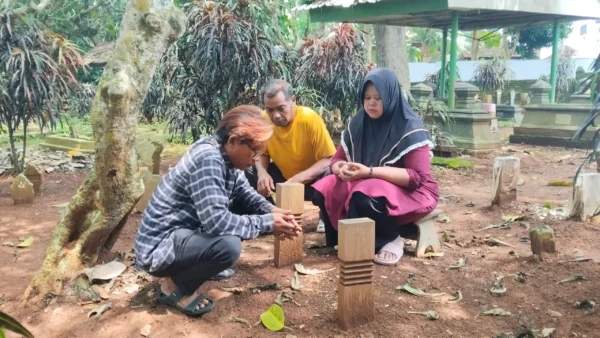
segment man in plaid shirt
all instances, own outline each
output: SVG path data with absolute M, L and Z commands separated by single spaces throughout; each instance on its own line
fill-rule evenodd
M 137 267 L 157 277 L 166 277 L 161 286 L 160 302 L 173 306 L 190 315 L 200 315 L 214 308 L 214 302 L 198 293 L 199 287 L 208 280 L 217 280 L 230 277 L 234 272 L 230 268 L 241 255 L 241 240 L 256 238 L 261 234 L 270 233 L 283 238 L 295 238 L 301 231 L 290 212 L 276 208 L 250 186 L 243 171 L 254 164 L 255 160 L 261 156 L 272 133 L 272 125 L 261 116 L 260 108 L 252 106 L 239 106 L 227 113 L 220 122 L 215 136 L 204 138 L 194 143 L 174 168 L 166 175 L 153 194 L 144 214 L 141 225 L 136 236 L 135 246 Z M 240 215 L 233 213 L 231 209 L 253 210 L 253 215 Z

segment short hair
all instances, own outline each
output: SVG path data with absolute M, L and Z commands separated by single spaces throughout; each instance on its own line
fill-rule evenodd
M 265 97 L 269 98 L 273 98 L 280 92 L 282 92 L 287 100 L 291 99 L 294 95 L 292 86 L 288 82 L 284 80 L 278 79 L 271 79 L 263 86 L 262 91 L 262 95 L 263 101 Z
M 250 105 L 240 105 L 230 110 L 223 116 L 218 125 L 215 133 L 218 141 L 221 145 L 225 144 L 231 136 L 235 136 L 248 143 L 252 146 L 264 146 L 273 134 L 273 124 L 262 116 L 260 107 Z

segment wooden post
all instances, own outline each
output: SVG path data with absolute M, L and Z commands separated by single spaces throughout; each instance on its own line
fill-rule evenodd
M 375 222 L 367 217 L 358 219 L 340 220 L 338 228 L 338 257 L 340 261 L 340 276 L 338 286 L 337 321 L 340 327 L 345 330 L 372 320 L 375 314 L 374 306 L 373 265 L 373 259 L 375 252 Z
M 276 186 L 276 203 L 277 207 L 291 211 L 294 216 L 297 223 L 302 227 L 302 216 L 304 212 L 304 185 L 299 183 L 278 183 Z M 301 261 L 304 253 L 303 242 L 303 234 L 301 233 L 298 237 L 292 240 L 285 240 L 275 237 L 274 244 L 274 264 L 278 268 L 291 264 L 297 263 Z
M 533 254 L 538 255 L 543 252 L 548 253 L 556 253 L 555 245 L 555 241 L 554 236 L 553 229 L 546 225 L 542 225 L 530 231 L 530 240 L 532 252 Z
M 513 201 L 517 199 L 517 189 L 520 172 L 520 160 L 518 157 L 511 156 L 497 157 L 494 160 L 492 182 L 492 195 L 491 197 L 493 206 L 495 204 L 500 205 L 504 203 Z

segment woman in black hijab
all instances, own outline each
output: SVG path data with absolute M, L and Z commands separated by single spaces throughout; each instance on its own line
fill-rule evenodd
M 403 252 L 403 241 L 399 236 L 402 225 L 410 224 L 422 218 L 434 210 L 437 205 L 440 189 L 430 173 L 430 151 L 433 147 L 430 137 L 421 120 L 415 113 L 404 98 L 397 78 L 393 71 L 387 68 L 376 68 L 367 74 L 361 92 L 361 103 L 358 113 L 351 120 L 342 137 L 342 142 L 332 160 L 331 168 L 333 175 L 328 176 L 313 185 L 316 191 L 313 202 L 321 209 L 322 219 L 325 224 L 327 246 L 337 245 L 337 224 L 340 219 L 367 217 L 376 222 L 376 263 L 390 265 L 398 262 Z

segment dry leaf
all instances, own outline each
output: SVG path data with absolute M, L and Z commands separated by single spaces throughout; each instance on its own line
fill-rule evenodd
M 111 309 L 112 305 L 111 303 L 107 303 L 93 309 L 93 310 L 89 312 L 87 316 L 88 320 L 91 316 L 95 314 L 95 321 L 93 325 L 92 326 L 92 330 L 102 314 L 110 309 Z
M 523 221 L 519 223 L 520 225 L 521 226 L 525 228 L 525 230 L 530 230 L 530 224 L 529 222 L 525 222 Z
M 314 275 L 327 272 L 334 270 L 335 270 L 335 268 L 327 269 L 328 270 L 311 269 L 307 269 L 301 264 L 295 264 L 295 268 L 298 273 L 306 275 Z
M 428 252 L 423 255 L 425 257 L 440 257 L 444 256 L 444 252 Z
M 493 224 L 489 225 L 481 229 L 475 230 L 478 231 L 483 231 L 493 229 L 502 229 L 506 230 L 510 229 L 510 226 L 508 226 L 508 222 L 501 222 L 503 223 Z
M 18 248 L 24 248 L 28 247 L 32 245 L 34 239 L 33 236 L 31 236 L 29 237 L 17 245 Z
M 253 328 L 252 327 L 249 322 L 245 319 L 240 317 L 233 316 L 229 318 L 231 321 L 247 325 L 251 328 Z
M 592 259 L 590 258 L 580 257 L 576 257 L 578 258 L 570 259 L 571 260 L 558 261 L 558 263 L 562 263 L 579 262 L 583 262 L 592 261 Z
M 4 242 L 3 241 L 2 246 L 13 247 L 15 246 L 14 243 L 10 242 Z
M 113 261 L 103 265 L 95 267 L 90 271 L 86 272 L 90 280 L 109 280 L 114 278 L 120 275 L 126 268 L 125 264 L 117 261 Z
M 495 308 L 493 309 L 481 312 L 480 315 L 487 316 L 509 316 L 513 315 L 509 312 L 501 308 Z
M 404 283 L 406 284 L 397 287 L 396 290 L 399 290 L 404 291 L 417 296 L 430 297 L 436 297 L 441 296 L 446 294 L 444 293 L 432 294 L 426 293 L 419 288 L 415 287 L 414 287 L 408 283 Z
M 554 328 L 544 328 L 541 333 L 543 338 L 547 338 L 552 336 L 552 334 L 557 330 Z
M 512 245 L 494 238 L 486 238 L 484 241 L 489 244 L 496 245 L 501 245 L 511 247 L 516 247 Z
M 462 271 L 463 268 L 466 267 L 467 259 L 465 256 L 461 256 L 463 257 L 460 257 L 456 265 L 446 267 L 446 270 L 457 270 Z
M 52 205 L 52 207 L 63 208 L 67 207 L 69 203 L 70 202 L 65 202 L 63 203 Z
M 427 319 L 430 320 L 435 320 L 439 319 L 439 314 L 435 311 L 431 310 L 429 311 L 423 312 L 419 312 L 407 311 L 408 314 L 418 314 L 426 316 Z
M 568 282 L 578 281 L 585 280 L 585 277 L 581 275 L 573 275 L 575 276 L 571 276 L 558 282 L 557 284 L 560 284 Z
M 109 296 L 105 290 L 105 289 L 97 285 L 92 285 L 92 290 L 97 293 L 102 300 L 106 300 L 110 297 Z
M 437 217 L 436 221 L 439 223 L 448 223 L 452 220 L 447 216 L 445 215 L 441 215 Z
M 146 324 L 140 331 L 140 334 L 144 337 L 148 337 L 150 335 L 151 329 L 152 328 L 150 324 Z
M 294 290 L 300 290 L 302 286 L 301 283 L 301 281 L 299 275 L 297 271 L 295 271 L 291 282 L 291 288 Z
M 460 290 L 458 290 L 457 289 L 455 298 L 449 300 L 446 302 L 452 304 L 460 302 L 463 298 L 462 294 Z
M 244 290 L 243 288 L 239 287 L 221 287 L 220 289 L 223 291 L 232 293 L 232 294 L 236 295 L 241 294 Z
M 525 216 L 513 215 L 507 215 L 509 216 L 504 216 L 503 215 L 502 220 L 508 222 L 513 222 L 517 221 L 522 220 L 526 217 Z

